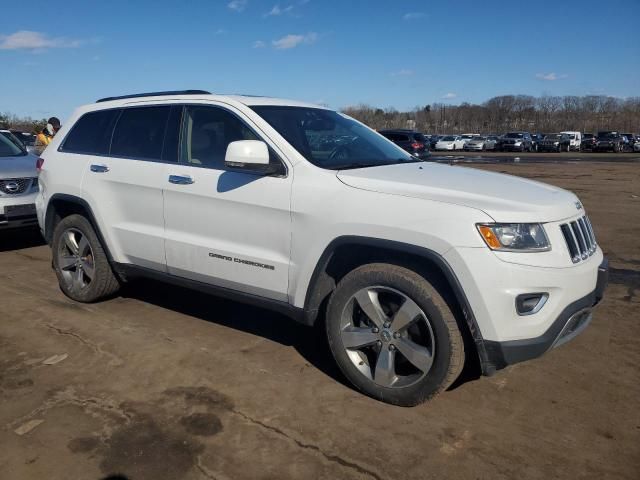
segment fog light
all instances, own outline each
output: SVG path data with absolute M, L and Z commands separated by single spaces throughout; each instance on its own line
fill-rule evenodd
M 522 294 L 516 297 L 516 310 L 519 315 L 529 315 L 534 314 L 541 310 L 548 298 L 548 293 L 531 293 L 529 294 Z

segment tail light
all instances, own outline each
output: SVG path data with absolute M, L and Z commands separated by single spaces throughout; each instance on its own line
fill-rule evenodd
M 415 142 L 411 144 L 412 148 L 417 149 L 415 150 L 420 149 L 424 147 L 424 145 L 423 143 Z
M 38 158 L 36 162 L 36 169 L 39 173 L 40 172 L 44 163 L 44 159 L 42 158 Z

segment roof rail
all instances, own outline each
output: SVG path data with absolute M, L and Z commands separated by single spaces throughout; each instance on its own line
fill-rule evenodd
M 212 93 L 202 90 L 195 90 L 181 90 L 167 91 L 153 92 L 134 94 L 119 96 L 115 96 L 102 98 L 97 100 L 96 103 L 106 102 L 109 101 L 116 100 L 133 98 L 150 97 L 156 96 L 179 95 L 201 95 L 205 94 L 208 95 Z

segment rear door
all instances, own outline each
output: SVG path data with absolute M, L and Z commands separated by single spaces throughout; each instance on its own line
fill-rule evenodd
M 83 195 L 91 205 L 116 261 L 166 272 L 164 237 L 163 191 L 166 180 L 166 162 L 177 162 L 178 128 L 181 109 L 167 105 L 146 106 L 123 108 L 117 112 L 108 155 L 92 157 L 84 177 Z
M 164 189 L 166 240 L 166 253 L 168 272 L 174 275 L 281 301 L 287 300 L 291 229 L 290 198 L 292 177 L 271 146 L 272 163 L 279 165 L 280 174 L 269 176 L 229 169 L 223 164 L 229 142 L 241 140 L 265 140 L 240 112 L 227 107 L 207 104 L 185 106 L 181 136 L 180 163 L 169 168 L 163 180 Z

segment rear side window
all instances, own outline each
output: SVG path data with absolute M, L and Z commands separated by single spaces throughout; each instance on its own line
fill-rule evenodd
M 169 106 L 129 108 L 123 110 L 114 130 L 110 154 L 116 156 L 155 160 L 161 160 L 165 132 L 171 107 Z
M 108 154 L 114 123 L 120 111 L 117 109 L 91 112 L 84 115 L 77 121 L 61 146 L 62 151 L 74 153 L 97 154 Z

